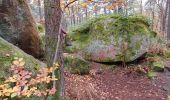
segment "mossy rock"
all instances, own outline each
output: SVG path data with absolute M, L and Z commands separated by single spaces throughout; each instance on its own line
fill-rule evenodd
M 148 52 L 152 44 L 157 43 L 157 41 L 156 34 L 149 29 L 149 23 L 148 23 L 146 18 L 139 16 L 131 16 L 127 17 L 119 15 L 109 15 L 105 16 L 101 16 L 96 18 L 94 18 L 81 25 L 77 27 L 72 29 L 69 33 L 68 36 L 72 41 L 72 46 L 68 48 L 74 48 L 75 49 L 71 49 L 71 52 L 75 53 L 78 51 L 80 52 L 84 59 L 97 62 L 114 62 L 121 61 L 130 62 L 135 60 L 140 57 L 147 52 Z M 70 49 L 66 50 L 70 51 Z
M 14 57 L 23 58 L 26 63 L 25 67 L 29 70 L 33 72 L 34 73 L 38 71 L 38 70 L 41 66 L 43 67 L 47 66 L 45 64 L 39 61 L 33 57 L 23 52 L 22 50 L 6 41 L 0 37 L 0 78 L 2 79 L 9 76 L 10 75 L 9 70 L 11 66 L 12 62 L 14 59 Z
M 69 71 L 73 74 L 77 74 L 82 75 L 88 74 L 90 69 L 89 67 L 89 63 L 83 59 L 76 55 L 64 54 L 64 63 L 65 69 Z
M 163 61 L 156 61 L 158 62 L 153 62 L 152 65 L 154 71 L 159 72 L 163 72 L 165 67 Z

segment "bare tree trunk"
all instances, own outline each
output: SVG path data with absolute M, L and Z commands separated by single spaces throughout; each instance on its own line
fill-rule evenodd
M 99 15 L 98 14 L 97 10 L 95 10 L 95 16 Z
M 107 10 L 109 11 L 109 14 L 111 14 L 111 10 Z
M 79 24 L 79 17 L 77 15 L 76 20 L 76 24 Z
M 42 19 L 42 15 L 41 4 L 41 0 L 38 0 L 39 13 L 39 20 L 41 23 Z
M 76 24 L 76 20 L 74 11 L 74 7 L 72 5 L 71 9 L 72 13 L 73 24 L 75 25 Z
M 70 7 L 66 7 L 68 8 L 69 18 L 68 17 L 69 26 L 73 24 L 73 21 L 72 18 L 73 20 L 72 15 L 70 9 Z
M 168 12 L 168 20 L 167 33 L 167 39 L 170 39 L 170 0 L 168 0 L 168 9 L 169 7 Z
M 166 22 L 168 10 L 169 6 L 168 8 L 168 0 L 166 2 L 165 12 L 164 10 L 164 12 L 162 21 L 162 25 L 160 26 L 162 26 L 162 30 L 164 34 L 164 37 L 165 35 L 166 31 L 165 33 L 166 29 Z
M 124 7 L 125 11 L 125 15 L 128 15 L 128 8 Z M 125 5 L 128 5 L 128 1 L 125 1 Z
M 85 8 L 85 18 L 87 21 L 88 17 L 88 8 Z
M 95 10 L 94 11 L 96 17 L 98 14 L 98 8 L 95 4 Z
M 143 13 L 143 4 L 142 0 L 140 2 L 140 12 L 142 16 Z
M 57 89 L 57 95 L 55 95 L 54 100 L 63 100 L 63 82 L 63 57 L 62 52 L 63 54 L 62 45 L 62 37 L 63 37 L 61 33 L 61 20 L 62 14 L 60 6 L 60 0 L 44 0 L 45 10 L 45 18 L 46 34 L 45 33 L 46 41 L 46 60 L 49 67 L 54 66 L 53 64 L 55 63 L 59 63 L 60 65 L 60 70 L 54 73 L 53 75 L 55 74 L 59 80 L 56 83 L 54 80 L 53 84 L 53 88 L 55 86 Z
M 105 6 L 104 9 L 104 14 L 107 14 L 107 11 Z
M 151 29 L 154 30 L 154 26 L 155 14 L 155 4 L 153 5 L 152 14 L 152 24 Z

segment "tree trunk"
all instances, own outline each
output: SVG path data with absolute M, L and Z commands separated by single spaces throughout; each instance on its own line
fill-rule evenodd
M 167 39 L 170 39 L 170 0 L 168 0 L 168 20 L 167 33 Z
M 154 30 L 154 26 L 155 14 L 155 4 L 153 5 L 152 14 L 152 22 L 151 29 Z
M 98 14 L 98 13 L 97 9 L 94 11 L 96 17 Z
M 74 25 L 76 24 L 76 20 L 74 11 L 74 7 L 73 6 L 71 7 L 72 17 L 73 21 L 72 21 Z
M 87 21 L 88 17 L 88 8 L 86 6 L 85 11 L 85 18 Z
M 0 36 L 6 40 L 14 44 L 15 45 L 17 45 L 23 50 L 27 53 L 33 55 L 33 56 L 38 58 L 40 55 L 40 41 L 38 33 L 36 28 L 36 24 L 33 17 L 32 16 L 30 9 L 26 1 L 27 0 L 0 0 Z
M 41 4 L 41 0 L 38 0 L 39 13 L 39 21 L 41 22 L 43 18 L 42 13 Z
M 106 7 L 104 7 L 104 13 L 106 16 L 107 12 Z
M 164 34 L 165 37 L 166 29 L 166 25 L 167 23 L 166 22 L 168 10 L 169 6 L 168 8 L 168 0 L 166 2 L 165 12 L 164 10 L 164 12 L 162 22 L 162 30 Z
M 143 4 L 142 0 L 140 2 L 140 13 L 142 16 L 143 12 Z
M 62 45 L 63 37 L 61 33 L 61 22 L 62 14 L 60 6 L 60 0 L 46 0 L 44 1 L 45 9 L 45 18 L 46 34 L 45 33 L 46 41 L 46 55 L 47 65 L 50 67 L 55 65 L 52 64 L 57 63 L 61 64 L 60 65 L 60 67 L 59 71 L 55 72 L 55 76 L 57 76 L 58 80 L 58 81 L 53 83 L 53 87 L 55 83 L 55 85 L 57 89 L 57 95 L 54 96 L 54 100 L 63 100 L 64 96 L 63 81 L 64 77 L 63 76 L 63 57 L 62 52 L 63 54 Z
M 57 39 L 58 35 L 60 22 L 61 18 L 61 11 L 59 2 L 61 1 L 57 0 L 44 0 L 45 12 L 45 19 L 46 35 L 45 33 L 46 41 L 46 57 L 48 65 L 48 66 L 52 66 L 53 65 L 53 61 L 56 48 L 57 43 Z

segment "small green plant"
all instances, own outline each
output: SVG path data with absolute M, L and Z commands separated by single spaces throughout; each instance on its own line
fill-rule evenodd
M 166 58 L 170 58 L 170 50 L 166 50 L 164 54 L 164 55 Z
M 164 70 L 164 65 L 163 61 L 156 61 L 158 62 L 153 62 L 152 65 L 153 68 L 151 68 L 155 71 L 159 72 L 163 72 Z
M 147 77 L 150 79 L 155 79 L 153 78 L 157 76 L 155 72 L 151 71 L 150 70 L 147 74 Z

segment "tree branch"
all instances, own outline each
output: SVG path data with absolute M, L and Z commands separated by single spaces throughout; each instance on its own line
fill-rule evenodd
M 70 2 L 66 5 L 65 4 L 64 10 L 66 8 L 71 4 L 79 0 L 75 0 Z

